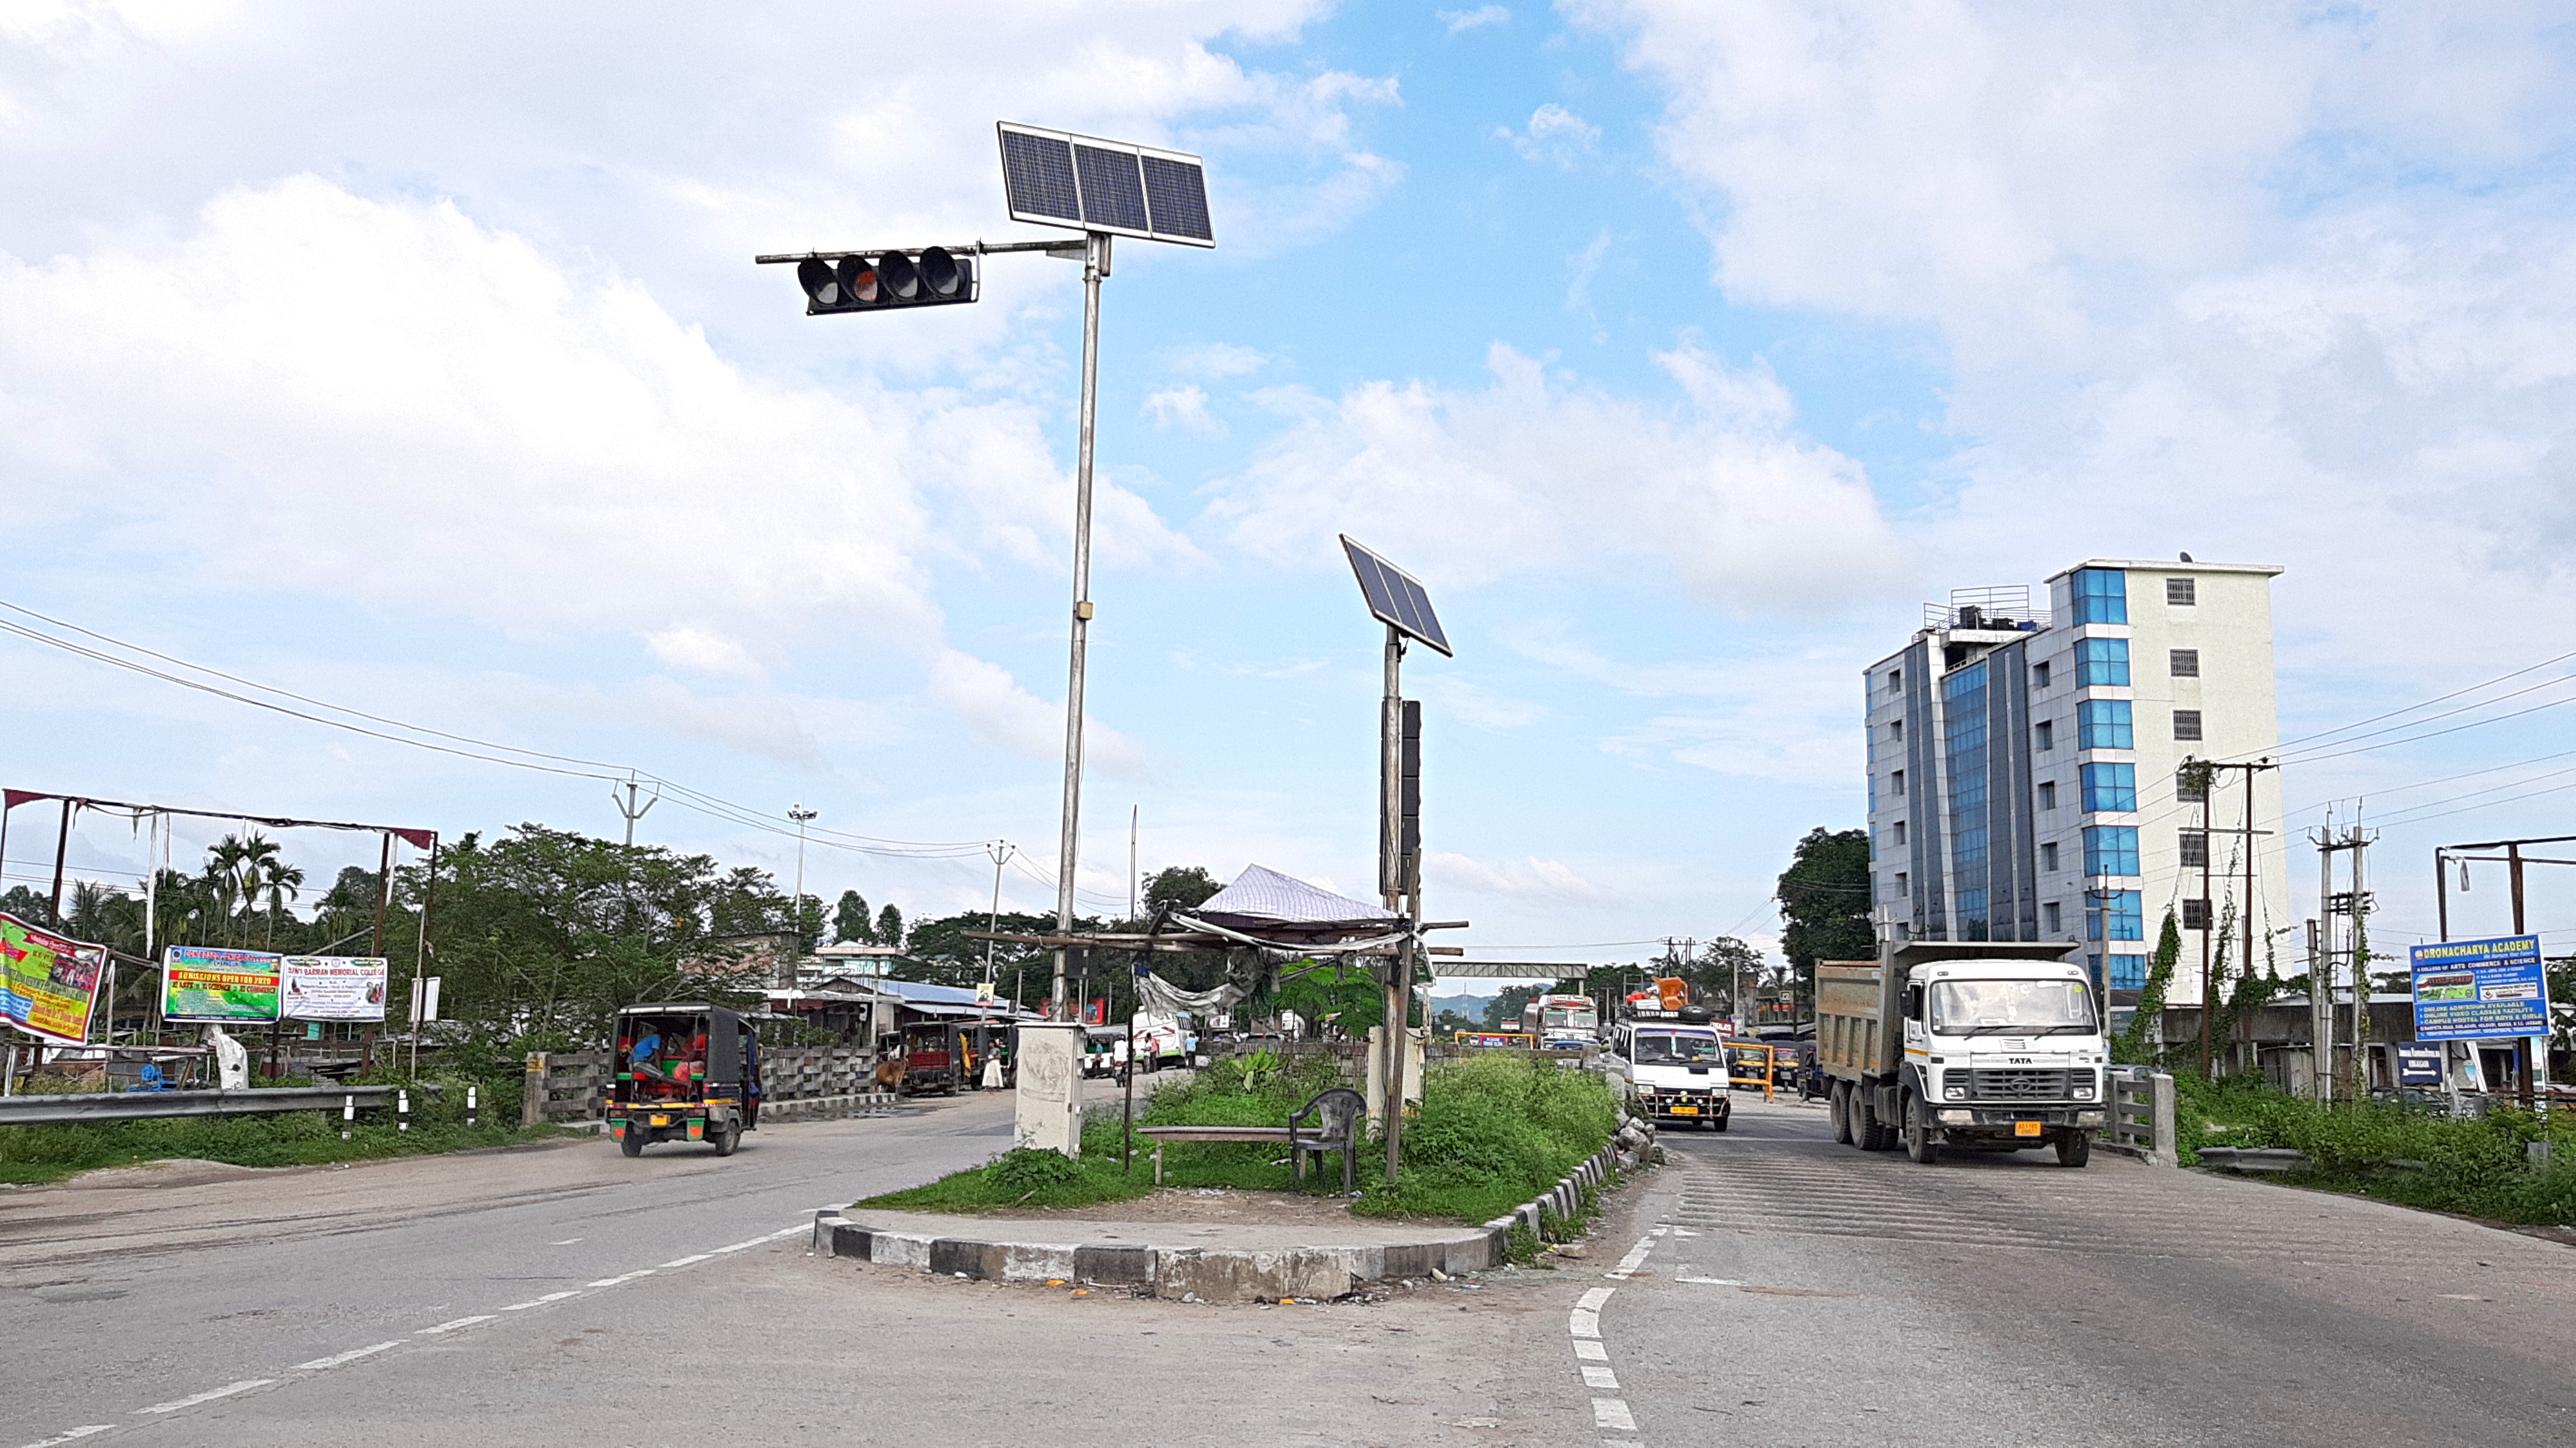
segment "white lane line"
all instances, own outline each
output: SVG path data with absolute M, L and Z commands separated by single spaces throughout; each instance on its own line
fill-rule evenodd
M 397 1339 L 294 1365 L 289 1371 L 319 1371 L 339 1366 L 399 1346 L 402 1340 Z
M 1577 1339 L 1573 1344 L 1575 1355 L 1579 1361 L 1607 1363 L 1608 1359 L 1606 1347 L 1601 1341 Z
M 1650 1234 L 1642 1239 L 1622 1258 L 1617 1267 L 1604 1275 L 1610 1278 L 1624 1280 L 1637 1271 L 1656 1244 L 1658 1234 Z
M 435 1335 L 444 1334 L 483 1322 L 494 1320 L 494 1314 L 483 1314 L 456 1319 L 421 1330 L 423 1335 Z
M 185 1398 L 151 1406 L 137 1410 L 138 1415 L 158 1415 L 170 1413 L 272 1384 L 276 1380 L 264 1379 L 240 1381 Z
M 1592 1400 L 1596 1428 L 1637 1431 L 1635 1422 L 1624 1400 L 1615 1398 L 1596 1398 Z
M 646 1276 L 653 1275 L 653 1269 L 641 1269 L 624 1275 L 591 1282 L 586 1285 L 592 1288 L 603 1288 L 616 1286 Z
M 1614 1391 L 1618 1391 L 1619 1385 L 1612 1370 L 1603 1366 L 1584 1365 L 1581 1369 L 1587 1388 Z
M 500 1311 L 511 1312 L 527 1310 L 580 1295 L 579 1290 L 570 1290 L 545 1295 L 528 1301 L 504 1306 Z
M 663 1269 L 673 1269 L 708 1260 L 712 1254 L 695 1254 L 658 1265 Z
M 86 1425 L 71 1429 L 55 1436 L 26 1445 L 25 1448 L 54 1448 L 100 1432 L 108 1431 L 118 1425 Z

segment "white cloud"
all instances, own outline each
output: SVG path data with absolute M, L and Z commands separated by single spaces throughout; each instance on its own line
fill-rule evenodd
M 1539 363 L 1499 343 L 1489 350 L 1490 387 L 1465 391 L 1419 383 L 1370 382 L 1347 390 L 1336 404 L 1301 393 L 1278 404 L 1305 413 L 1244 475 L 1223 482 L 1208 515 L 1238 546 L 1282 560 L 1326 555 L 1318 546 L 1340 531 L 1398 547 L 1411 568 L 1450 583 L 1475 583 L 1515 571 L 1597 568 L 1607 560 L 1657 558 L 1707 600 L 1731 608 L 1786 608 L 1851 601 L 1854 582 L 1892 571 L 1892 543 L 1856 464 L 1796 435 L 1787 394 L 1764 373 L 1734 369 L 1690 344 L 1656 358 L 1689 399 L 1686 407 L 1656 408 L 1547 377 Z
M 1582 157 L 1596 150 L 1602 131 L 1565 107 L 1552 102 L 1539 105 L 1522 131 L 1502 127 L 1495 132 L 1497 138 L 1509 141 L 1524 160 L 1570 168 Z
M 1560 861 L 1535 857 L 1489 862 L 1454 853 L 1425 850 L 1423 869 L 1426 882 L 1436 880 L 1440 890 L 1457 889 L 1465 893 L 1559 902 L 1601 902 L 1613 898 L 1616 892 L 1587 878 Z
M 1179 384 L 1150 393 L 1142 404 L 1144 412 L 1153 417 L 1158 431 L 1177 426 L 1186 431 L 1206 435 L 1222 434 L 1224 425 L 1208 412 L 1208 394 L 1196 384 Z
M 1487 27 L 1507 23 L 1511 17 L 1509 9 L 1499 4 L 1488 4 L 1472 10 L 1442 10 L 1435 14 L 1452 35 Z

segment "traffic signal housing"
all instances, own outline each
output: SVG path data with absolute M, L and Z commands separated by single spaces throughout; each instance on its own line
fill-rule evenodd
M 942 246 L 912 251 L 810 256 L 798 262 L 798 279 L 808 298 L 808 316 L 975 302 L 980 292 L 971 257 L 956 256 Z

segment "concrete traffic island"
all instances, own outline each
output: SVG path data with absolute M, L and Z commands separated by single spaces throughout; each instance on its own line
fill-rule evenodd
M 812 1244 L 816 1253 L 965 1279 L 1077 1283 L 1169 1299 L 1232 1302 L 1339 1298 L 1376 1283 L 1473 1273 L 1506 1265 L 1514 1226 L 1537 1230 L 1543 1212 L 1572 1219 L 1580 1209 L 1582 1191 L 1652 1159 L 1653 1130 L 1632 1121 L 1614 1140 L 1543 1194 L 1507 1215 L 1475 1227 L 1352 1217 L 1343 1212 L 1318 1220 L 1316 1199 L 1296 1198 L 1299 1221 L 1207 1220 L 1156 1212 L 1158 1220 L 1106 1218 L 1125 1203 L 1075 1213 L 1012 1216 L 876 1211 L 817 1213 Z M 1174 1202 L 1195 1195 L 1187 1188 L 1157 1195 Z

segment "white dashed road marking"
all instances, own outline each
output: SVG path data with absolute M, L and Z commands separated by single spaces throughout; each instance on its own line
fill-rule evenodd
M 162 1415 L 273 1384 L 274 1379 L 251 1379 L 237 1382 L 188 1397 L 136 1410 L 139 1414 Z

